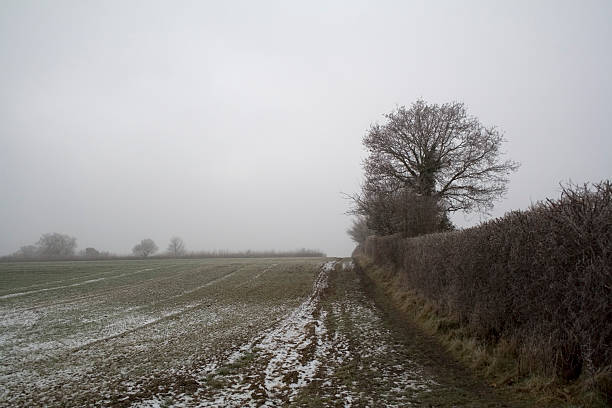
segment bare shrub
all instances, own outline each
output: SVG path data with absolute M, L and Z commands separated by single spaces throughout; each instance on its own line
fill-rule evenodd
M 515 342 L 529 370 L 554 374 L 569 381 L 584 372 L 592 374 L 612 366 L 612 183 L 605 181 L 591 186 L 564 186 L 561 198 L 540 203 L 525 211 L 514 211 L 502 217 L 462 231 L 433 234 L 403 240 L 399 236 L 371 237 L 360 248 L 377 263 L 390 263 L 404 278 L 407 284 L 436 303 L 443 310 L 452 314 L 476 336 L 492 345 L 503 339 Z
M 347 231 L 348 234 L 355 243 L 360 244 L 364 243 L 369 235 L 372 235 L 373 231 L 368 228 L 366 217 L 358 216 L 352 223 L 351 227 Z

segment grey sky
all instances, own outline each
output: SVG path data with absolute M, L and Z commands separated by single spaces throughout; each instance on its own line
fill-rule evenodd
M 512 178 L 508 197 L 497 205 L 494 216 L 559 193 L 559 181 L 596 181 L 611 177 L 612 127 L 612 3 L 608 1 L 409 2 L 355 1 L 338 2 L 39 1 L 1 1 L 0 9 L 0 256 L 37 240 L 42 233 L 56 231 L 76 236 L 80 249 L 89 246 L 126 254 L 141 238 L 151 237 L 163 249 L 172 235 L 182 236 L 189 249 L 273 249 L 318 248 L 332 255 L 350 255 L 353 245 L 345 233 L 351 219 L 344 214 L 349 204 L 339 193 L 357 191 L 361 179 L 362 137 L 368 126 L 397 105 L 407 105 L 420 97 L 430 102 L 463 101 L 484 124 L 498 126 L 506 133 L 508 156 L 523 165 Z M 458 225 L 470 225 L 480 218 L 455 216 Z

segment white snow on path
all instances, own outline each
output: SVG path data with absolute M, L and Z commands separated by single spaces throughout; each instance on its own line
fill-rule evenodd
M 288 316 L 272 329 L 255 340 L 250 344 L 245 345 L 229 357 L 228 362 L 232 363 L 239 360 L 241 356 L 258 349 L 269 361 L 264 371 L 265 375 L 264 385 L 267 396 L 265 406 L 277 406 L 282 405 L 282 397 L 293 400 L 301 388 L 307 385 L 312 379 L 321 364 L 321 357 L 325 354 L 330 345 L 323 341 L 326 330 L 324 324 L 325 316 L 324 312 L 315 318 L 315 312 L 319 304 L 322 292 L 327 286 L 329 274 L 335 268 L 337 261 L 330 261 L 323 264 L 313 286 L 313 293 Z M 240 376 L 238 383 L 233 385 L 230 390 L 222 390 L 213 400 L 199 404 L 200 407 L 227 406 L 237 407 L 261 405 L 252 399 L 253 390 L 249 390 L 249 379 Z M 315 346 L 315 354 L 314 358 L 301 361 L 302 352 L 309 346 Z M 294 373 L 295 380 L 288 384 L 287 375 Z M 314 324 L 314 336 L 310 328 Z
M 303 403 L 304 393 L 313 392 L 308 386 L 313 387 L 325 406 L 378 406 L 382 400 L 389 407 L 413 406 L 415 395 L 433 390 L 438 384 L 419 364 L 406 357 L 404 346 L 384 324 L 381 313 L 363 291 L 352 274 L 354 265 L 350 260 L 325 262 L 322 266 L 315 280 L 311 294 L 296 308 L 291 310 L 271 328 L 253 337 L 241 346 L 215 358 L 207 364 L 181 373 L 197 383 L 196 391 L 185 391 L 179 388 L 171 388 L 134 403 L 132 407 L 277 407 Z M 352 282 L 341 287 L 343 295 L 340 299 L 330 298 L 331 302 L 321 302 L 330 275 L 334 270 L 338 273 L 349 272 L 343 278 L 350 277 Z M 350 383 L 345 376 L 335 374 L 350 371 L 355 377 Z
M 230 379 L 232 383 L 229 387 L 221 388 L 211 397 L 194 405 L 191 397 L 184 394 L 172 397 L 172 406 L 225 407 L 267 406 L 272 407 L 282 406 L 284 400 L 294 400 L 300 389 L 310 383 L 320 366 L 323 359 L 329 352 L 332 344 L 325 340 L 326 334 L 325 324 L 326 312 L 315 313 L 319 305 L 322 292 L 327 286 L 329 274 L 339 262 L 334 260 L 323 264 L 313 286 L 313 291 L 310 296 L 287 316 L 272 328 L 241 347 L 229 356 L 226 363 L 231 364 L 238 362 L 244 356 L 256 352 L 264 361 L 268 361 L 264 371 L 264 389 L 266 396 L 265 404 L 254 399 L 252 381 L 258 375 L 226 375 L 224 379 Z M 205 378 L 215 374 L 224 364 L 214 363 L 201 368 L 197 373 L 198 381 L 201 385 Z M 132 407 L 157 407 L 163 399 L 162 395 L 157 395 L 150 399 L 133 404 Z M 312 358 L 302 358 L 304 350 L 315 347 Z M 258 276 L 268 271 L 273 266 L 261 272 Z M 288 382 L 288 375 L 293 379 Z
M 321 363 L 316 358 L 305 362 L 300 361 L 301 351 L 312 345 L 316 347 L 324 345 L 322 339 L 325 333 L 324 316 L 315 317 L 315 311 L 320 301 L 321 293 L 327 286 L 329 272 L 334 269 L 336 261 L 330 261 L 323 265 L 321 271 L 314 284 L 313 293 L 309 299 L 303 303 L 285 320 L 274 330 L 268 334 L 255 346 L 273 354 L 265 371 L 265 388 L 269 397 L 273 399 L 289 388 L 289 401 L 297 395 L 298 389 L 308 384 L 315 374 Z M 285 380 L 286 374 L 297 371 L 297 380 L 288 385 Z M 314 325 L 314 337 L 308 330 L 308 325 Z

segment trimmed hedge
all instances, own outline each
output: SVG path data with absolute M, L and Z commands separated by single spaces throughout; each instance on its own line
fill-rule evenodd
M 397 236 L 370 237 L 360 249 L 378 264 L 390 264 L 408 286 L 430 299 L 444 312 L 452 315 L 474 335 L 489 344 L 496 344 L 501 338 L 515 343 L 522 363 L 530 371 L 543 371 L 571 381 L 585 371 L 591 373 L 611 367 L 612 360 L 612 184 L 606 181 L 592 186 L 564 188 L 561 198 L 540 203 L 525 211 L 514 211 L 502 217 L 465 230 L 404 239 Z

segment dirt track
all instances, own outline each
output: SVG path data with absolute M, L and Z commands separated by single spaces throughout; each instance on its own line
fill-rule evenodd
M 139 402 L 138 406 L 172 405 L 187 406 L 223 406 L 394 407 L 416 406 L 437 407 L 512 407 L 525 406 L 518 401 L 506 401 L 452 360 L 436 342 L 405 322 L 394 318 L 393 314 L 377 301 L 384 302 L 364 275 L 358 272 L 349 260 L 325 263 L 315 282 L 311 296 L 285 318 L 268 331 L 261 333 L 232 354 L 225 362 L 194 375 L 200 385 L 191 392 L 157 395 L 151 399 Z
M 111 406 L 158 407 L 163 406 L 242 407 L 246 406 L 371 407 L 521 407 L 520 402 L 507 402 L 453 361 L 437 343 L 394 314 L 377 288 L 347 260 L 273 260 L 194 262 L 158 265 L 143 277 L 121 271 L 116 278 L 60 286 L 50 281 L 51 289 L 5 297 L 2 311 L 7 329 L 0 351 L 5 356 L 0 377 L 0 406 Z M 35 320 L 25 319 L 32 310 L 42 315 Z M 46 295 L 52 291 L 64 291 L 61 296 Z M 66 303 L 73 314 L 66 314 Z

